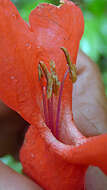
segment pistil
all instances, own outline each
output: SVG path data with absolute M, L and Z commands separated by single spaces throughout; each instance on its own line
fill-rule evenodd
M 72 64 L 69 53 L 68 53 L 67 49 L 62 47 L 63 48 L 61 48 L 65 55 L 67 62 L 68 67 L 66 72 L 65 73 L 62 81 L 60 82 L 56 73 L 55 63 L 52 60 L 50 63 L 50 72 L 48 69 L 46 65 L 41 61 L 40 61 L 38 66 L 39 80 L 41 81 L 41 85 L 43 100 L 43 106 L 45 122 L 48 127 L 56 137 L 57 139 L 59 136 L 59 123 L 61 108 L 61 100 L 64 86 L 64 82 L 66 79 L 69 72 L 69 76 L 72 82 L 72 83 L 76 81 L 77 78 L 76 73 L 76 68 L 74 64 Z M 58 99 L 57 108 L 57 109 L 54 109 L 54 105 L 53 102 L 56 97 L 57 96 L 59 95 Z M 42 82 L 43 82 L 44 78 L 44 76 L 47 82 L 45 87 Z M 56 110 L 56 114 L 55 115 L 55 110 Z

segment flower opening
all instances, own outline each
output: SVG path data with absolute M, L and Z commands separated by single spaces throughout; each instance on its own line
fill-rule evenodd
M 57 139 L 59 136 L 59 129 L 58 131 L 59 126 L 59 122 L 61 105 L 61 100 L 64 86 L 64 82 L 66 79 L 69 72 L 69 76 L 73 83 L 74 82 L 75 82 L 77 78 L 76 71 L 76 66 L 73 64 L 72 64 L 70 56 L 66 48 L 61 47 L 61 49 L 64 53 L 66 58 L 68 68 L 67 69 L 65 73 L 61 82 L 59 80 L 56 72 L 55 63 L 52 61 L 50 61 L 50 73 L 47 67 L 44 62 L 40 61 L 38 67 L 39 80 L 41 81 L 41 86 L 43 101 L 43 107 L 45 122 L 48 127 L 52 132 Z M 54 107 L 54 100 L 56 97 L 57 95 L 58 97 L 58 99 L 56 112 L 55 114 Z M 46 82 L 47 80 L 46 86 L 43 81 L 43 80 L 45 76 Z

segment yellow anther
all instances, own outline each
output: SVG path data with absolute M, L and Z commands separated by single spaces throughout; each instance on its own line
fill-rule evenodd
M 70 75 L 70 79 L 71 78 L 73 83 L 75 83 L 77 79 L 77 74 L 76 65 L 74 64 L 73 63 L 70 67 L 70 73 L 69 71 Z
M 48 100 L 52 95 L 53 87 L 53 80 L 49 71 L 48 70 L 47 66 L 41 61 L 39 63 L 40 67 L 42 70 L 44 74 L 47 81 L 47 96 Z
M 40 64 L 38 66 L 38 73 L 39 79 L 40 81 L 43 76 L 43 74 Z
M 47 66 L 43 63 L 45 62 L 40 61 L 39 63 L 40 67 L 44 74 L 47 80 L 50 78 L 50 71 L 49 73 Z
M 56 73 L 56 69 L 54 61 L 50 61 L 50 65 L 51 73 L 57 74 Z
M 69 67 L 69 74 L 70 78 L 74 84 L 75 81 L 76 83 L 77 78 L 76 65 L 71 62 L 71 59 L 69 54 L 66 48 L 62 47 L 61 46 L 61 51 L 62 49 L 64 53 L 67 61 L 67 63 Z
M 47 97 L 48 99 L 51 98 L 53 92 L 56 96 L 58 94 L 58 90 L 60 85 L 60 81 L 58 79 L 56 72 L 55 64 L 52 60 L 50 63 L 50 68 L 51 72 L 49 72 L 47 67 L 41 60 L 38 66 L 39 78 L 40 80 L 43 76 L 43 74 L 44 74 L 47 81 Z
M 56 73 L 56 69 L 54 61 L 51 61 L 50 64 L 51 71 L 51 75 L 53 80 L 53 92 L 56 96 L 58 93 L 58 92 L 60 85 L 60 80 L 59 82 L 58 77 Z

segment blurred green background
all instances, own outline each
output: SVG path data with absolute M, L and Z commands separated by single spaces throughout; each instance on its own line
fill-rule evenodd
M 85 30 L 83 38 L 82 38 L 80 46 L 82 50 L 94 60 L 98 65 L 102 74 L 102 79 L 103 79 L 106 91 L 106 96 L 107 94 L 107 0 L 72 0 L 79 6 L 80 6 L 83 12 L 85 20 Z M 22 17 L 27 21 L 28 21 L 28 17 L 32 9 L 34 9 L 39 3 L 43 2 L 47 2 L 58 5 L 59 4 L 59 0 L 13 0 L 11 1 L 15 4 L 19 11 Z
M 80 6 L 83 12 L 85 20 L 85 30 L 80 46 L 82 50 L 94 60 L 99 67 L 102 74 L 102 79 L 103 79 L 106 91 L 106 96 L 107 94 L 107 0 L 72 0 L 79 6 Z M 11 1 L 15 4 L 19 11 L 22 17 L 27 21 L 28 21 L 28 18 L 31 11 L 33 9 L 41 2 L 47 2 L 52 3 L 57 5 L 59 4 L 59 0 L 13 0 Z M 22 167 L 20 163 L 15 160 L 12 156 L 8 155 L 6 155 L 6 156 L 0 159 L 1 160 L 6 164 L 13 168 L 15 170 L 20 173 L 22 173 Z

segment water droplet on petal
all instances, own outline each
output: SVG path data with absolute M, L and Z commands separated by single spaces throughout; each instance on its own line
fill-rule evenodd
M 15 14 L 13 12 L 12 16 L 15 17 Z
M 10 79 L 13 80 L 16 78 L 13 76 L 11 76 Z
M 40 49 L 40 46 L 37 46 L 38 49 Z
M 26 43 L 25 47 L 26 46 L 29 50 L 31 48 L 31 44 L 30 43 Z
M 34 158 L 35 157 L 34 154 L 31 154 L 31 157 Z
M 12 76 L 9 78 L 15 82 L 19 81 L 14 77 L 16 76 Z
M 18 19 L 18 15 L 14 13 L 13 12 L 12 16 L 14 19 Z

